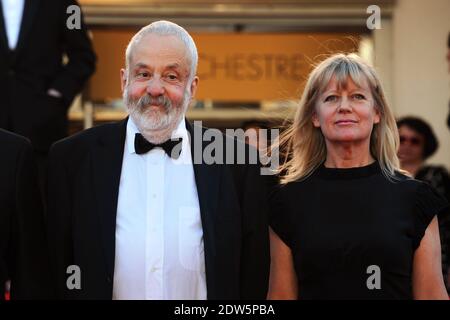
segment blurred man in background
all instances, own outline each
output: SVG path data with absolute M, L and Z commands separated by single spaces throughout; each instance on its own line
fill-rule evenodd
M 69 28 L 67 22 L 69 18 L 78 19 L 67 13 L 68 6 L 77 5 L 76 0 L 0 0 L 0 94 L 2 101 L 0 108 L 0 127 L 31 139 L 39 169 L 39 174 L 42 185 L 46 169 L 46 160 L 49 148 L 52 143 L 66 136 L 67 132 L 67 111 L 75 96 L 80 92 L 89 76 L 94 72 L 96 58 L 81 15 L 79 16 L 80 28 Z M 63 56 L 67 57 L 68 63 L 63 63 Z
M 33 152 L 29 141 L 19 136 L 0 129 L 0 145 L 2 152 L 0 162 L 0 301 L 5 298 L 5 282 L 10 279 L 10 299 L 39 299 L 51 297 L 52 292 L 51 283 L 49 279 L 49 271 L 47 249 L 45 238 L 42 204 L 36 179 L 35 165 L 33 161 Z

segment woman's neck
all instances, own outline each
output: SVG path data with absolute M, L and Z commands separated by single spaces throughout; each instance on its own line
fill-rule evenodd
M 346 168 L 359 167 L 366 166 L 374 162 L 374 159 L 370 153 L 369 144 L 358 144 L 352 143 L 346 144 L 340 143 L 334 144 L 330 142 L 327 145 L 327 157 L 325 163 L 325 167 L 332 168 Z

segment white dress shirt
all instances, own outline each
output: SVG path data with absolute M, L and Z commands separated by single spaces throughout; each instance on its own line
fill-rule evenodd
M 173 133 L 172 138 L 183 137 L 182 150 L 179 158 L 175 160 L 171 158 L 160 148 L 155 148 L 143 155 L 136 154 L 134 147 L 135 134 L 139 131 L 130 117 L 127 125 L 119 192 L 116 225 L 116 242 L 113 299 L 207 299 L 203 233 L 196 185 L 192 162 L 190 143 L 184 119 Z
M 25 0 L 1 0 L 2 7 L 5 25 L 9 48 L 13 51 L 17 45 L 20 32 L 23 13 L 24 5 Z

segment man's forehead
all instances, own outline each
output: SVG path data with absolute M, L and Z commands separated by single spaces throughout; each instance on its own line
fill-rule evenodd
M 171 35 L 167 36 L 152 35 L 145 35 L 136 45 L 131 55 L 131 65 L 134 67 L 162 67 L 173 69 L 181 69 L 190 67 L 190 61 L 188 51 L 184 43 L 176 37 Z
M 185 55 L 188 50 L 185 44 L 182 40 L 177 37 L 173 35 L 162 35 L 150 34 L 142 37 L 135 45 L 135 50 L 137 51 L 152 52 L 166 54 L 178 54 Z

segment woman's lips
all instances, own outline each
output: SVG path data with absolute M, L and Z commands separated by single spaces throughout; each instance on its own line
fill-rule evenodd
M 337 125 L 349 125 L 357 123 L 357 121 L 353 120 L 339 120 L 334 123 Z

